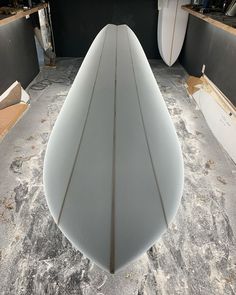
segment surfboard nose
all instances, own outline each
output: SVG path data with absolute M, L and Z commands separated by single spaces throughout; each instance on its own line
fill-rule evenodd
M 125 25 L 107 25 L 97 36 L 91 46 L 76 77 L 52 131 L 46 152 L 44 168 L 44 181 L 46 196 L 50 211 L 62 232 L 72 243 L 78 249 L 97 264 L 107 271 L 115 273 L 149 249 L 167 228 L 178 207 L 183 190 L 183 165 L 180 147 L 175 130 L 160 92 L 145 55 L 135 34 Z

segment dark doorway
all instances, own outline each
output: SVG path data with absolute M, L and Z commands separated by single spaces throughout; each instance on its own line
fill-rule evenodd
M 51 3 L 51 8 L 56 47 L 57 56 L 72 57 L 84 56 L 93 40 L 100 30 L 108 23 L 117 24 L 126 24 L 135 32 L 141 43 L 148 58 L 160 58 L 157 45 L 157 16 L 158 18 L 157 4 L 157 0 L 99 0 L 101 1 L 88 0 L 84 1 L 78 0 L 62 1 L 64 0 L 53 0 Z

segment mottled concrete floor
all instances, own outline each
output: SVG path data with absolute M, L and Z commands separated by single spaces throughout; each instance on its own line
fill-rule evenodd
M 169 229 L 153 247 L 137 261 L 115 276 L 107 274 L 82 255 L 79 251 L 73 248 L 54 223 L 46 205 L 42 182 L 42 172 L 44 153 L 51 129 L 63 103 L 77 71 L 81 63 L 81 59 L 63 59 L 58 61 L 57 69 L 44 68 L 32 84 L 29 90 L 32 98 L 30 110 L 0 144 L 0 255 L 0 294 L 38 294 L 132 295 L 142 295 L 163 294 L 217 295 L 236 294 L 236 198 L 235 194 L 236 182 L 236 168 L 212 135 L 200 111 L 196 109 L 194 101 L 188 97 L 184 86 L 186 74 L 180 64 L 168 69 L 161 61 L 151 61 L 152 67 L 175 125 L 182 147 L 185 164 L 185 187 L 181 205 L 177 215 Z

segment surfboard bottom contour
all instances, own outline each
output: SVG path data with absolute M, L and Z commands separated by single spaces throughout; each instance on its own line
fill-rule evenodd
M 66 237 L 83 253 L 104 269 L 112 273 L 116 272 L 148 250 L 168 227 L 177 210 L 182 195 L 183 185 L 183 161 L 179 142 L 171 119 L 143 50 L 137 38 L 128 26 L 107 25 L 96 37 L 87 54 L 76 77 L 51 133 L 45 157 L 44 170 L 44 183 L 47 202 L 52 215 L 57 224 Z

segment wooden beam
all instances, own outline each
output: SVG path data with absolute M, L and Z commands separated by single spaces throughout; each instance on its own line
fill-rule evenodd
M 184 5 L 183 7 L 182 5 L 182 9 L 186 11 L 190 14 L 207 22 L 218 28 L 219 28 L 227 32 L 236 36 L 236 28 L 232 27 L 231 26 L 224 23 L 220 21 L 214 19 L 209 15 L 203 14 L 196 11 L 192 9 L 190 5 Z
M 23 10 L 18 12 L 14 15 L 8 16 L 4 16 L 4 18 L 0 19 L 0 26 L 5 25 L 11 22 L 16 20 L 27 16 L 47 7 L 47 3 L 43 3 L 43 4 L 38 5 L 32 8 L 27 10 Z M 2 18 L 2 15 L 1 16 Z

